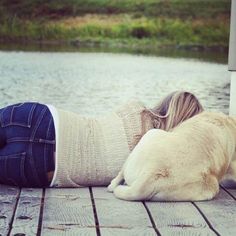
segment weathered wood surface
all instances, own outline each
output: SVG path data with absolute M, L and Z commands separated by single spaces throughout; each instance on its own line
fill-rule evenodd
M 183 235 L 236 235 L 236 189 L 227 189 L 223 187 L 217 197 L 213 201 L 197 202 L 129 202 L 116 199 L 112 194 L 107 192 L 105 188 L 51 189 L 29 189 L 25 188 L 21 189 L 0 185 L 0 235 L 4 236 L 10 235 L 14 236 L 25 235 L 70 235 L 125 235 Z
M 14 216 L 20 190 L 16 188 L 5 186 L 0 185 L 0 235 L 7 235 L 10 231 Z
M 186 235 L 215 235 L 215 233 L 211 230 L 206 222 L 202 216 L 193 204 L 189 202 L 181 202 L 177 203 L 169 202 L 147 202 L 146 204 L 150 211 L 154 219 L 156 226 L 161 234 L 162 235 L 171 235 L 175 234 Z
M 234 199 L 236 200 L 236 189 L 228 189 L 227 191 L 231 194 Z
M 225 191 L 221 189 L 220 194 L 216 197 L 214 201 L 197 202 L 195 203 L 200 210 L 205 216 L 210 223 L 212 227 L 219 235 L 230 235 L 235 236 L 236 234 L 236 202 L 234 198 Z
M 96 235 L 96 228 L 94 219 L 93 208 L 90 196 L 89 188 L 71 189 L 64 189 L 47 189 L 44 200 L 44 207 L 42 227 L 42 235 Z
M 42 189 L 21 189 L 21 191 L 13 222 L 12 226 L 11 235 L 36 235 L 38 230 L 39 219 L 40 213 L 41 204 L 42 196 Z
M 142 202 L 129 202 L 120 200 L 115 198 L 113 194 L 109 193 L 103 188 L 93 188 L 93 194 L 99 223 L 101 235 L 156 235 L 156 234 L 145 208 Z

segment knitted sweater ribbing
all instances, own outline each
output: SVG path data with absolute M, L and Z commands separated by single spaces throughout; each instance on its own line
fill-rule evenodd
M 59 122 L 59 126 L 58 130 L 59 134 L 59 140 L 57 140 L 57 169 L 56 178 L 54 182 L 54 187 L 70 187 L 91 186 L 106 185 L 117 175 L 126 159 L 136 143 L 137 135 L 141 135 L 142 131 L 141 113 L 145 107 L 138 102 L 131 102 L 122 107 L 115 112 L 109 115 L 99 119 L 84 117 L 74 113 L 61 110 L 58 109 Z M 150 125 L 148 129 L 153 127 Z

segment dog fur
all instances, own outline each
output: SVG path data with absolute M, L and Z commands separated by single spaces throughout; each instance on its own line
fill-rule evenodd
M 208 112 L 203 112 L 187 120 L 169 132 L 157 129 L 152 129 L 145 134 L 129 156 L 118 175 L 111 183 L 108 187 L 108 191 L 114 192 L 115 197 L 126 200 L 141 200 L 164 201 L 196 201 L 209 200 L 215 197 L 219 190 L 219 182 L 227 177 L 236 180 L 236 118 L 230 117 L 222 113 Z M 119 185 L 124 180 L 126 185 Z

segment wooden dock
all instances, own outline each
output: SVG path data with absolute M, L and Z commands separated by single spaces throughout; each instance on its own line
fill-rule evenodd
M 107 192 L 105 188 L 88 188 L 70 189 L 66 188 L 62 189 L 34 189 L 24 188 L 20 189 L 7 186 L 0 185 L 0 236 L 11 235 L 17 236 L 30 235 L 55 235 L 59 236 L 64 235 L 112 235 L 123 236 L 165 235 L 229 235 L 236 236 L 236 189 L 231 189 L 221 188 L 220 194 L 213 201 L 199 202 L 180 202 L 176 203 L 172 202 L 129 202 L 116 199 L 112 194 Z

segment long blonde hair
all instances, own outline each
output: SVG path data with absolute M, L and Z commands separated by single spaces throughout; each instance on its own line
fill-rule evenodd
M 195 115 L 203 111 L 203 108 L 201 104 L 194 94 L 184 91 L 177 91 L 170 94 L 163 99 L 158 105 L 151 109 L 145 109 L 142 114 L 142 118 L 143 130 L 145 133 L 145 120 L 146 116 L 151 117 L 154 128 L 162 129 L 167 131 L 173 128 L 185 120 L 190 118 Z

